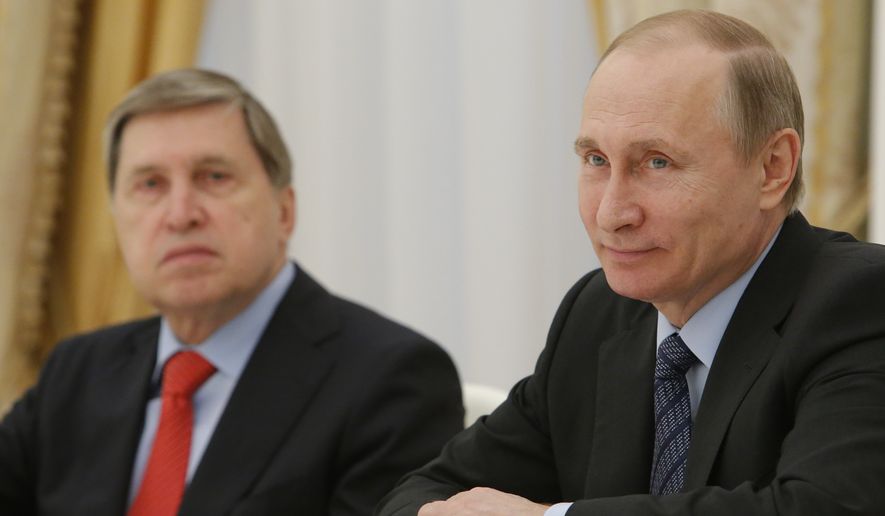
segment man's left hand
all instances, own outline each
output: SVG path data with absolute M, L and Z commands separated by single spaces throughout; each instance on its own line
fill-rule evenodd
M 522 497 L 488 488 L 479 487 L 455 495 L 445 501 L 439 501 L 426 504 L 419 510 L 418 516 L 447 516 L 454 515 L 463 516 L 477 515 L 490 516 L 542 516 L 550 506 L 535 503 Z

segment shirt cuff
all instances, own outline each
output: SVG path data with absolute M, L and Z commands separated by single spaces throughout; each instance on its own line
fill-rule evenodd
M 544 516 L 564 516 L 570 507 L 571 507 L 572 503 L 558 503 L 553 505 L 545 511 Z

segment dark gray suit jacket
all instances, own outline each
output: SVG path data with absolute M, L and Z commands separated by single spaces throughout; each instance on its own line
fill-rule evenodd
M 619 296 L 610 289 L 601 270 L 588 274 L 571 289 L 560 307 L 534 374 L 517 384 L 500 408 L 448 442 L 439 458 L 406 479 L 382 502 L 378 514 L 414 514 L 425 501 L 443 499 L 474 486 L 487 486 L 542 502 L 576 501 L 568 515 L 885 515 L 885 247 L 856 242 L 848 235 L 812 228 L 799 214 L 787 219 L 779 236 L 744 293 L 722 339 L 707 380 L 694 425 L 684 493 L 665 497 L 648 496 L 653 442 L 653 370 L 655 358 L 656 311 L 651 305 Z
M 401 475 L 436 456 L 444 442 L 464 426 L 458 376 L 448 354 L 427 339 L 364 308 L 332 296 L 301 269 L 276 310 L 236 386 L 183 499 L 181 515 L 366 515 Z M 0 515 L 124 515 L 135 451 L 138 445 L 156 352 L 160 319 L 152 318 L 79 336 L 59 345 L 46 364 L 37 383 L 14 407 L 0 425 Z

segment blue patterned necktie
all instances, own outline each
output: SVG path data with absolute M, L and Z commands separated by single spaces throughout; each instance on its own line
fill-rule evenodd
M 650 494 L 657 495 L 678 493 L 684 485 L 686 461 L 691 439 L 691 407 L 687 382 L 685 374 L 698 360 L 677 333 L 673 333 L 660 344 L 657 354 L 654 383 L 655 441 L 652 468 Z

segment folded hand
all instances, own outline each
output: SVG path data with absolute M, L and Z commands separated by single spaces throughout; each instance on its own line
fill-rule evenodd
M 538 504 L 518 496 L 488 488 L 480 487 L 456 494 L 447 500 L 434 502 L 425 505 L 418 511 L 418 516 L 448 516 L 452 515 L 463 516 L 477 515 L 492 516 L 542 516 L 549 506 Z

